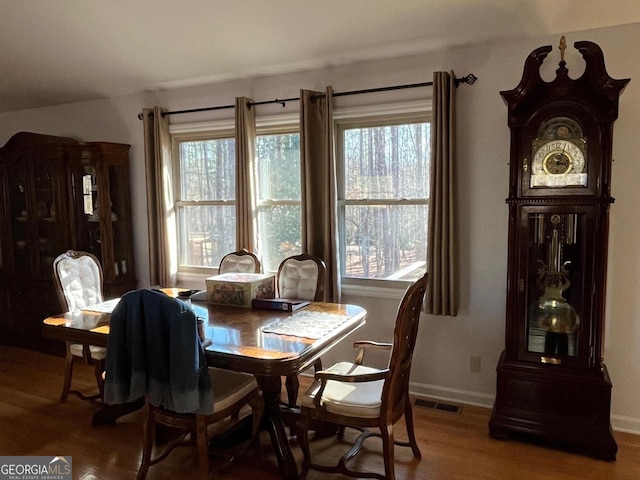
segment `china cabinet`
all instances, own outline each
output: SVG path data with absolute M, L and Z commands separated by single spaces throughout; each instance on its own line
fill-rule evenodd
M 554 445 L 573 448 L 598 458 L 614 460 L 618 449 L 610 427 L 611 382 L 603 358 L 609 211 L 614 199 L 610 196 L 613 124 L 618 115 L 619 96 L 629 80 L 615 80 L 606 73 L 602 49 L 593 42 L 581 41 L 573 44 L 585 60 L 585 71 L 577 79 L 570 78 L 564 56 L 566 44 L 563 36 L 560 42 L 560 60 L 554 81 L 547 82 L 541 78 L 539 69 L 553 47 L 547 46 L 534 50 L 526 60 L 522 79 L 516 89 L 500 92 L 508 107 L 508 122 L 511 133 L 509 204 L 509 242 L 505 349 L 498 363 L 496 400 L 489 426 L 492 436 L 502 438 L 524 434 Z
M 61 353 L 62 347 L 44 339 L 41 334 L 41 322 L 45 317 L 58 313 L 60 309 L 52 278 L 52 264 L 57 255 L 69 249 L 89 251 L 97 256 L 103 267 L 105 298 L 117 296 L 136 287 L 133 254 L 128 161 L 129 145 L 99 142 L 81 143 L 73 139 L 25 132 L 15 134 L 0 151 L 0 192 L 2 200 L 0 215 L 3 227 L 0 234 L 0 342 L 53 353 Z

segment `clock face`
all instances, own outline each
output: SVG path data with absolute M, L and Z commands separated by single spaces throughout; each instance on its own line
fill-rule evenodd
M 530 183 L 530 187 L 548 187 L 552 188 L 567 187 L 587 187 L 587 180 L 586 165 L 584 152 L 579 143 L 571 140 L 556 139 L 540 143 L 534 150 Z

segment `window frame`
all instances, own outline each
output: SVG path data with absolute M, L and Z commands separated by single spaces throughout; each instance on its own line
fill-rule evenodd
M 412 282 L 408 280 L 352 277 L 345 274 L 346 256 L 345 240 L 346 232 L 346 219 L 345 210 L 348 205 L 429 205 L 430 198 L 383 200 L 345 200 L 344 154 L 344 133 L 347 129 L 415 123 L 432 123 L 431 102 L 407 105 L 372 107 L 343 113 L 334 119 L 335 136 L 337 200 L 338 216 L 338 252 L 340 263 L 340 274 L 343 294 L 374 295 L 384 297 L 386 292 L 406 289 Z
M 184 142 L 233 139 L 235 143 L 235 133 L 233 128 L 228 125 L 220 128 L 197 131 L 171 133 L 171 152 L 172 158 L 176 159 L 172 164 L 174 181 L 172 186 L 173 190 L 174 206 L 176 217 L 176 244 L 178 255 L 177 267 L 178 271 L 178 277 L 181 278 L 181 274 L 201 276 L 208 276 L 215 275 L 218 270 L 218 266 L 194 266 L 184 265 L 180 263 L 181 241 L 182 234 L 181 229 L 181 225 L 183 221 L 182 214 L 183 207 L 196 206 L 202 207 L 211 206 L 217 207 L 224 206 L 236 206 L 236 199 L 230 200 L 182 200 L 182 188 L 181 165 L 180 145 Z

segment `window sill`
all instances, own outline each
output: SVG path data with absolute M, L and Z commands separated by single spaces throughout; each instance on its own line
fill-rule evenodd
M 343 282 L 341 290 L 342 295 L 364 297 L 378 298 L 397 299 L 402 298 L 410 282 L 396 281 L 359 281 L 356 283 L 352 280 L 349 282 Z

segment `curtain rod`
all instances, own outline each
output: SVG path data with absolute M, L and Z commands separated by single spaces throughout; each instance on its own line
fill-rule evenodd
M 342 92 L 336 92 L 332 95 L 336 97 L 379 92 L 396 90 L 432 86 L 434 82 L 424 82 L 422 83 L 417 83 L 358 90 Z M 235 108 L 235 104 L 231 105 L 226 105 L 173 111 L 165 112 L 161 116 L 177 115 L 180 114 L 201 112 Z M 266 101 L 250 102 L 248 106 L 253 106 L 271 104 L 281 104 L 283 108 L 287 102 L 294 101 L 299 101 L 300 97 L 292 97 L 292 98 L 268 100 Z M 454 78 L 454 86 L 457 88 L 461 83 L 473 85 L 478 78 L 473 74 L 469 74 L 462 77 Z M 141 112 L 138 117 L 141 121 L 143 117 Z

